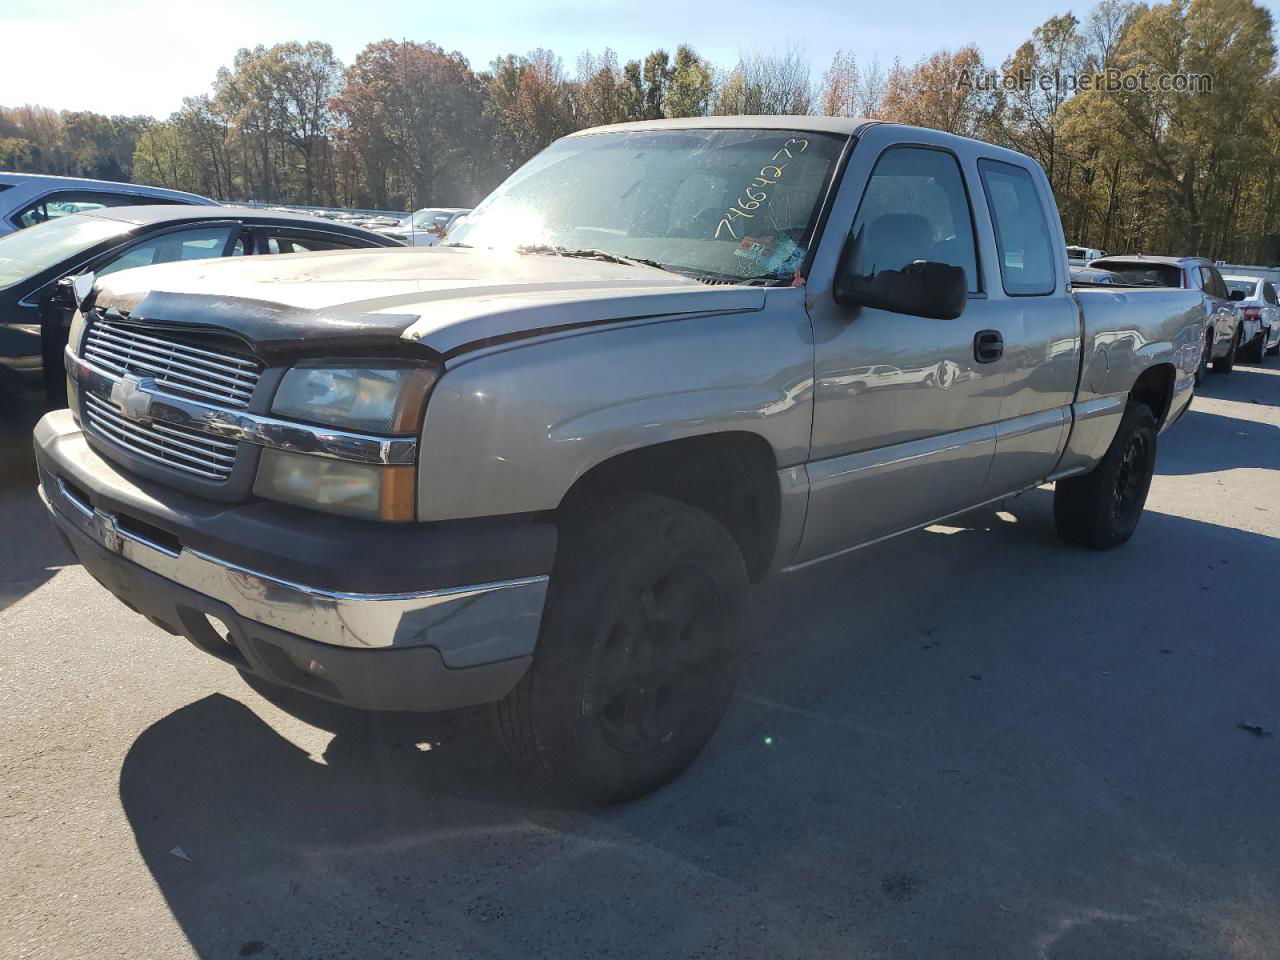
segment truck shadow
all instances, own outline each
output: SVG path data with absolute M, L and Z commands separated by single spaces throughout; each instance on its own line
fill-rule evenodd
M 1156 470 L 1157 475 L 1178 475 L 1201 474 L 1239 468 L 1256 468 L 1280 470 L 1280 425 L 1198 410 L 1193 407 L 1160 440 Z
M 1050 496 L 1045 490 L 757 588 L 751 657 L 734 706 L 703 759 L 668 788 L 624 808 L 580 811 L 529 784 L 501 756 L 480 715 L 373 717 L 313 704 L 303 716 L 335 734 L 321 757 L 309 756 L 243 703 L 215 694 L 159 720 L 134 742 L 120 770 L 120 798 L 144 860 L 198 956 L 807 957 L 831 955 L 1091 957 L 1101 955 L 1220 957 L 1224 941 L 1249 944 L 1258 955 L 1280 954 L 1280 839 L 1265 824 L 1280 782 L 1274 742 L 1236 729 L 1245 718 L 1280 726 L 1274 695 L 1280 676 L 1273 640 L 1280 593 L 1259 599 L 1248 571 L 1275 567 L 1280 540 L 1152 512 L 1127 547 L 1101 555 L 1062 547 L 1053 536 Z
M 1230 375 L 1210 374 L 1196 389 L 1196 394 L 1203 397 L 1261 404 L 1269 406 L 1280 406 L 1280 360 L 1268 357 L 1266 365 L 1248 364 L 1237 364 Z
M 6 394 L 2 399 L 6 405 L 0 409 L 0 540 L 3 544 L 4 562 L 0 567 L 0 610 L 4 609 L 47 581 L 65 564 L 74 562 L 74 558 L 58 537 L 36 492 L 37 481 L 31 433 L 43 410 L 33 403 L 24 403 Z

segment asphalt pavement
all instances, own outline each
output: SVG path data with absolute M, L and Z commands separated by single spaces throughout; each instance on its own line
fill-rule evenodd
M 525 782 L 502 754 L 480 711 L 437 717 L 371 716 L 251 688 L 235 671 L 133 615 L 69 560 L 33 492 L 25 423 L 9 424 L 0 464 L 0 957 L 11 958 L 687 958 L 1277 958 L 1280 946 L 1280 359 L 1211 377 L 1183 421 L 1163 437 L 1148 510 L 1130 544 L 1104 555 L 1067 547 L 1055 540 L 1048 489 L 755 588 L 751 660 L 726 721 L 698 763 L 668 788 L 623 808 L 582 811 Z

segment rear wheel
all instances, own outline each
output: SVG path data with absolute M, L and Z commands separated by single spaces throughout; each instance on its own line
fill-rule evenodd
M 1102 461 L 1089 474 L 1060 480 L 1056 483 L 1054 502 L 1055 523 L 1059 535 L 1068 542 L 1097 549 L 1108 549 L 1127 541 L 1135 530 L 1143 510 L 1154 471 L 1157 439 L 1157 424 L 1149 408 L 1131 401 L 1124 414 L 1119 429 Z
M 1241 330 L 1239 326 L 1232 340 L 1230 348 L 1225 356 L 1214 360 L 1212 364 L 1214 371 L 1220 373 L 1231 373 L 1234 367 L 1241 340 Z
M 541 634 L 531 669 L 513 691 L 493 708 L 498 732 L 510 754 L 583 800 L 601 803 L 626 801 L 656 788 L 679 774 L 700 752 L 716 728 L 732 696 L 743 648 L 747 602 L 747 578 L 740 550 L 724 528 L 703 511 L 661 497 L 637 494 L 604 498 L 586 506 L 564 524 Z

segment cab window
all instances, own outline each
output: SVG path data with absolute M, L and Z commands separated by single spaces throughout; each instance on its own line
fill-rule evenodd
M 1224 299 L 1229 299 L 1229 294 L 1225 282 L 1216 268 L 1203 265 L 1200 269 L 1204 288 L 1210 295 Z
M 1280 302 L 1277 298 L 1276 290 L 1270 282 L 1263 282 L 1263 293 L 1264 299 L 1267 304 L 1275 305 Z
M 1216 295 L 1225 299 L 1230 297 L 1225 283 L 1220 272 L 1215 268 L 1210 268 L 1212 278 L 1214 285 L 1214 291 Z
M 1030 172 L 1024 168 L 1004 162 L 980 159 L 978 166 L 993 223 L 1004 291 L 1011 296 L 1049 295 L 1056 287 L 1053 249 L 1042 202 Z
M 143 240 L 117 255 L 95 271 L 99 276 L 131 268 L 171 262 L 221 257 L 226 253 L 236 254 L 236 248 L 227 250 L 235 228 L 228 226 L 220 226 L 178 231 Z M 238 252 L 243 254 L 243 245 L 239 244 Z
M 882 270 L 900 270 L 917 260 L 940 262 L 964 268 L 968 292 L 975 293 L 981 289 L 979 278 L 970 205 L 961 170 L 954 156 L 944 151 L 920 147 L 892 147 L 880 155 L 863 196 L 851 233 L 858 245 L 854 272 L 869 277 Z
M 357 248 L 367 246 L 355 240 L 346 241 L 332 237 L 321 238 L 313 235 L 300 235 L 272 234 L 266 238 L 261 252 L 271 254 L 298 253 Z
M 170 203 L 174 201 L 131 194 L 81 190 L 77 191 L 62 191 L 48 194 L 17 212 L 12 218 L 14 224 L 21 228 L 80 213 L 112 207 Z

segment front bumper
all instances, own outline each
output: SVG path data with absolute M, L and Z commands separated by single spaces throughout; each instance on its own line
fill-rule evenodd
M 351 592 L 313 586 L 221 558 L 187 543 L 186 529 L 160 510 L 148 510 L 147 493 L 91 450 L 66 410 L 43 419 L 35 432 L 42 495 L 60 532 L 85 568 L 120 600 L 167 631 L 187 638 L 200 649 L 268 680 L 349 705 L 384 710 L 441 710 L 499 700 L 515 685 L 530 664 L 549 580 L 546 572 L 477 583 L 388 592 Z M 445 542 L 422 533 L 421 546 L 457 542 L 454 530 Z M 448 575 L 437 567 L 431 571 L 436 581 Z M 337 541 L 331 551 L 341 555 L 343 544 Z

